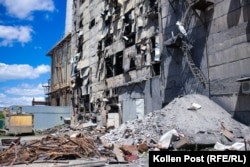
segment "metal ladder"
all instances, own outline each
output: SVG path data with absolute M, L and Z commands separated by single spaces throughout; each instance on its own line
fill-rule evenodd
M 207 83 L 206 79 L 202 72 L 195 64 L 191 56 L 191 53 L 189 48 L 187 47 L 189 46 L 186 46 L 182 47 L 183 52 L 191 71 L 197 81 L 198 81 L 205 87 L 206 87 L 206 83 Z

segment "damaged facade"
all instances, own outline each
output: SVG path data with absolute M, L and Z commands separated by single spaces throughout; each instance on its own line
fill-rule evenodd
M 188 94 L 197 93 L 210 97 L 242 122 L 248 124 L 250 123 L 249 109 L 250 91 L 246 91 L 241 85 L 248 81 L 250 64 L 249 35 L 249 12 L 250 3 L 246 0 L 237 1 L 233 0 L 226 1 L 220 0 L 190 0 L 184 1 L 176 0 L 73 0 L 72 11 L 71 52 L 71 73 L 67 73 L 67 77 L 71 77 L 72 104 L 74 121 L 84 123 L 91 121 L 106 126 L 117 126 L 121 123 L 138 118 L 155 110 L 160 109 L 176 97 Z M 53 70 L 57 67 L 52 65 Z
M 67 106 L 71 105 L 71 95 L 70 84 L 71 80 L 70 76 L 71 68 L 71 35 L 70 33 L 62 39 L 51 51 L 49 51 L 47 55 L 51 57 L 51 78 L 49 81 L 47 89 L 47 97 L 46 101 L 49 101 L 50 105 L 55 106 Z

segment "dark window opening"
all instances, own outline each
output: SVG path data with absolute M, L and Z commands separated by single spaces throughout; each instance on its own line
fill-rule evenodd
M 78 42 L 78 52 L 77 50 L 78 54 L 80 52 L 82 52 L 83 39 L 83 35 L 81 35 L 80 37 L 79 35 Z
M 89 104 L 90 100 L 89 95 L 85 95 L 81 97 L 80 101 L 84 108 L 82 111 L 80 109 L 80 112 L 86 111 L 89 111 Z
M 95 24 L 95 19 L 91 20 L 91 22 L 89 24 L 89 29 L 91 29 Z
M 98 44 L 97 48 L 100 52 L 102 49 L 102 41 L 99 41 Z
M 79 28 L 82 28 L 83 26 L 83 20 L 82 18 L 79 22 Z
M 150 6 L 156 13 L 158 10 L 158 4 L 157 0 L 150 0 Z
M 56 99 L 56 106 L 60 106 L 60 98 L 58 96 Z
M 110 90 L 105 90 L 104 93 L 105 97 L 110 97 Z
M 86 1 L 84 0 L 80 0 L 79 3 L 80 6 Z
M 130 61 L 130 71 L 136 69 L 135 58 L 133 56 Z
M 112 96 L 118 96 L 118 88 L 113 88 L 112 91 Z
M 155 38 L 156 37 L 152 37 L 150 38 L 151 42 L 151 47 L 152 45 L 151 50 L 151 60 L 154 61 L 155 55 L 155 51 L 156 45 L 155 41 L 156 43 Z
M 129 36 L 125 39 L 125 48 L 132 46 L 135 44 L 135 34 L 133 34 Z
M 105 47 L 110 46 L 113 42 L 113 35 L 110 35 L 105 39 L 104 44 Z
M 109 57 L 105 59 L 106 69 L 106 78 L 114 77 L 113 76 L 113 58 Z
M 115 75 L 118 75 L 123 73 L 124 72 L 123 67 L 123 52 L 120 52 L 116 54 L 116 60 L 114 68 Z
M 160 75 L 160 68 L 161 70 L 160 66 L 160 62 L 152 64 L 152 76 L 156 76 Z
M 112 20 L 112 16 L 107 16 L 105 17 L 109 17 L 105 19 L 105 24 L 106 26 L 111 24 Z

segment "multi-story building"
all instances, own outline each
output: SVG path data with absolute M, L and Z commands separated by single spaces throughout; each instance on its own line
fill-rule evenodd
M 70 79 L 71 67 L 71 35 L 70 33 L 62 39 L 55 47 L 49 51 L 47 55 L 51 57 L 51 78 L 48 83 L 49 87 L 47 94 L 47 99 L 45 100 L 50 102 L 48 103 L 53 106 L 70 106 L 71 104 L 71 92 L 70 85 L 71 77 Z
M 249 19 L 250 3 L 246 0 L 227 0 L 189 0 L 185 1 L 175 0 L 73 0 L 71 40 L 71 63 L 72 73 L 68 75 L 71 79 L 73 114 L 76 122 L 87 122 L 91 120 L 107 126 L 117 126 L 122 122 L 141 117 L 148 113 L 161 108 L 175 98 L 186 94 L 199 93 L 208 96 L 224 108 L 242 122 L 249 124 L 250 120 L 249 112 L 250 106 L 250 85 L 250 81 Z M 52 77 L 58 73 L 52 71 Z

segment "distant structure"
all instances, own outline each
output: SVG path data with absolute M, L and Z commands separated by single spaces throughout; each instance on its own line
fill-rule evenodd
M 175 98 L 182 95 L 197 93 L 205 95 L 216 102 L 233 115 L 237 119 L 246 124 L 250 124 L 250 63 L 249 36 L 250 32 L 248 11 L 250 6 L 246 1 L 227 1 L 201 0 L 173 1 L 147 0 L 136 1 L 132 0 L 74 0 L 72 6 L 72 24 L 71 35 L 66 37 L 50 53 L 52 60 L 51 86 L 58 82 L 57 72 L 59 68 L 58 64 L 54 63 L 57 59 L 56 53 L 65 53 L 68 57 L 60 62 L 67 63 L 68 72 L 62 75 L 67 81 L 67 89 L 72 101 L 74 122 L 86 123 L 90 121 L 106 126 L 117 126 L 121 123 L 142 117 L 150 112 L 160 109 Z M 56 96 L 55 92 L 59 92 L 57 98 L 62 97 L 59 93 L 60 87 L 55 87 L 50 92 L 51 98 Z M 182 23 L 180 29 L 176 24 L 177 20 Z M 60 51 L 63 46 L 69 46 L 62 52 Z M 70 79 L 70 89 L 68 84 Z

